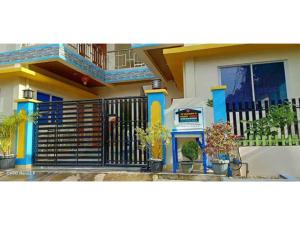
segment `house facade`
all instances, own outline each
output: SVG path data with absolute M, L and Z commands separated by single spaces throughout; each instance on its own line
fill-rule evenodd
M 21 167 L 40 166 L 109 166 L 144 167 L 148 164 L 146 152 L 140 149 L 135 131 L 137 127 L 146 128 L 155 121 L 163 122 L 163 110 L 171 104 L 172 98 L 181 98 L 182 94 L 172 80 L 163 80 L 161 92 L 152 91 L 152 80 L 161 79 L 161 75 L 150 69 L 143 60 L 139 57 L 131 44 L 7 44 L 0 46 L 0 115 L 7 115 L 22 111 L 29 115 L 37 113 L 37 120 L 35 124 L 30 120 L 19 126 L 14 151 L 16 155 L 16 165 Z M 155 102 L 156 108 L 149 106 L 151 101 Z M 34 93 L 28 98 L 29 93 Z
M 299 62 L 300 58 L 300 44 L 201 44 L 199 45 L 187 45 L 178 47 L 166 48 L 162 48 L 161 55 L 167 63 L 167 66 L 178 89 L 183 91 L 184 98 L 197 98 L 203 103 L 212 98 L 211 91 L 211 87 L 219 85 L 226 85 L 226 102 L 230 103 L 266 101 L 276 101 L 287 99 L 298 99 L 300 95 L 300 88 L 299 90 L 300 78 L 299 74 L 300 68 Z M 149 51 L 149 47 L 145 46 L 140 49 L 140 57 L 147 57 Z M 156 67 L 160 72 L 164 69 L 161 65 L 152 59 L 152 67 Z M 208 123 L 212 122 L 212 115 L 207 115 Z
M 234 134 L 244 134 L 246 127 L 240 120 L 261 118 L 266 112 L 266 102 L 276 104 L 286 99 L 293 101 L 297 107 L 292 107 L 299 119 L 300 111 L 299 90 L 300 78 L 300 44 L 213 44 L 192 45 L 172 44 L 20 44 L 0 45 L 0 114 L 8 114 L 24 109 L 29 110 L 30 100 L 24 108 L 22 101 L 15 101 L 24 98 L 24 90 L 34 90 L 33 98 L 40 114 L 37 134 L 32 127 L 23 134 L 18 133 L 18 140 L 27 140 L 29 131 L 39 140 L 34 147 L 34 138 L 28 137 L 32 144 L 27 153 L 30 160 L 20 161 L 20 165 L 31 164 L 31 158 L 43 165 L 84 165 L 145 166 L 147 156 L 140 151 L 134 130 L 138 127 L 146 127 L 156 121 L 163 122 L 171 130 L 174 125 L 174 109 L 186 104 L 204 107 L 205 127 L 216 121 L 214 116 L 218 110 L 207 105 L 208 100 L 212 99 L 212 87 L 223 88 L 225 98 L 221 118 L 227 119 L 234 126 Z M 299 142 L 299 122 L 280 132 L 288 134 L 291 145 Z M 164 164 L 172 164 L 171 146 L 164 150 Z M 150 90 L 153 79 L 162 79 L 162 90 Z M 24 153 L 20 159 L 24 159 L 26 148 L 17 151 Z M 244 102 L 254 106 L 250 109 L 246 107 Z M 23 146 L 25 141 L 21 141 L 17 146 Z M 74 102 L 55 103 L 70 100 Z M 260 107 L 263 102 L 264 112 Z
M 144 95 L 144 90 L 151 88 L 151 81 L 159 76 L 151 71 L 132 49 L 131 44 L 0 44 L 0 113 L 8 115 L 13 113 L 17 107 L 15 100 L 19 99 L 23 97 L 23 90 L 31 88 L 34 92 L 34 99 L 44 102 L 49 101 L 74 100 L 90 99 Z M 164 86 L 168 89 L 170 94 L 168 100 L 169 103 L 173 97 L 179 97 L 183 95 L 178 91 L 172 82 L 165 82 Z
M 300 44 L 200 44 L 198 45 L 188 45 L 167 48 L 161 47 L 158 55 L 151 54 L 151 46 L 139 46 L 139 55 L 147 64 L 149 68 L 169 75 L 179 90 L 183 92 L 184 100 L 182 104 L 186 106 L 202 106 L 205 110 L 205 127 L 215 122 L 227 121 L 231 124 L 233 133 L 242 137 L 240 152 L 243 161 L 248 163 L 251 176 L 277 176 L 282 172 L 299 178 L 299 168 L 298 164 L 300 139 L 300 63 Z M 252 135 L 247 133 L 248 125 L 243 121 L 252 121 L 265 117 L 271 105 L 280 105 L 286 101 L 291 102 L 291 109 L 294 113 L 296 119 L 290 125 L 279 128 L 277 134 L 269 136 L 257 134 Z M 171 116 L 168 123 L 169 127 L 174 127 Z M 246 170 L 243 166 L 241 174 L 246 174 Z M 172 163 L 170 154 L 168 163 Z M 166 152 L 170 153 L 171 148 Z

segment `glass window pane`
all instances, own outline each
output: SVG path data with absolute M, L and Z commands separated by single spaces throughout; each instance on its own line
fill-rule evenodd
M 284 68 L 284 64 L 283 62 L 279 62 L 277 63 L 273 63 L 259 64 L 253 65 L 254 84 L 255 96 L 256 101 L 267 100 L 274 100 L 276 101 L 280 99 L 286 99 L 287 97 L 286 85 Z
M 41 112 L 40 116 L 39 117 L 39 123 L 42 124 L 48 123 L 49 113 L 49 104 L 43 104 L 41 105 L 40 105 L 39 109 Z M 42 102 L 49 102 L 50 100 L 50 95 L 40 92 L 37 92 L 37 100 L 41 101 Z
M 55 96 L 52 96 L 51 99 L 53 103 L 52 104 L 52 109 L 53 109 L 51 117 L 52 119 L 52 123 L 58 122 L 56 123 L 62 123 L 63 113 L 63 104 L 59 102 L 63 101 L 63 98 Z M 56 102 L 58 103 L 55 103 Z
M 244 66 L 237 66 L 231 67 L 221 68 L 221 81 L 222 85 L 227 85 L 226 94 L 226 101 L 227 103 L 238 102 L 253 101 L 252 94 L 252 87 L 251 76 L 250 67 L 251 66 L 248 65 Z

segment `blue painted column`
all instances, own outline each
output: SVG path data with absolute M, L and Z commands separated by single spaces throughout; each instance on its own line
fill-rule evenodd
M 224 85 L 222 86 L 216 86 L 211 88 L 213 99 L 213 107 L 214 123 L 216 123 L 227 122 L 226 107 L 226 97 L 225 92 L 227 87 Z
M 164 89 L 154 89 L 152 90 L 146 90 L 145 92 L 148 97 L 148 127 L 152 127 L 154 123 L 160 122 L 164 127 L 165 123 L 165 115 L 164 115 L 166 108 L 166 97 L 169 93 Z M 162 147 L 162 157 L 163 163 L 165 166 L 166 162 L 166 147 L 164 144 Z
M 225 85 L 221 86 L 216 86 L 211 88 L 212 93 L 213 97 L 213 107 L 214 119 L 214 123 L 218 123 L 227 122 L 226 105 L 226 90 L 227 86 Z M 232 171 L 229 164 L 227 175 L 228 176 L 232 176 Z
M 30 168 L 32 164 L 32 159 L 34 152 L 34 122 L 30 121 L 28 121 L 21 124 L 20 124 L 17 130 L 17 139 L 16 160 L 16 167 L 23 168 Z M 21 99 L 17 100 L 17 112 L 24 111 L 28 115 L 32 115 L 36 110 L 36 105 L 39 101 L 31 99 Z

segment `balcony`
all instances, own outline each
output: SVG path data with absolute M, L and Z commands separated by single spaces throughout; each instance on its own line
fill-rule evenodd
M 101 86 L 111 84 L 123 82 L 130 82 L 152 80 L 157 76 L 140 60 L 132 49 L 120 49 L 123 45 L 89 44 L 22 44 L 19 49 L 0 53 L 0 65 L 11 65 L 17 63 L 21 63 L 27 65 L 32 69 L 41 69 L 46 70 L 58 75 L 89 87 Z M 107 51 L 107 48 L 118 49 L 111 51 Z M 83 80 L 88 80 L 88 82 L 83 82 Z
M 101 68 L 105 70 L 110 70 L 123 69 L 141 67 L 146 66 L 133 50 L 134 49 L 124 49 L 109 51 L 107 51 L 107 44 L 66 44 L 66 46 L 96 65 Z M 22 44 L 20 48 L 24 48 L 32 46 L 41 45 L 39 44 Z

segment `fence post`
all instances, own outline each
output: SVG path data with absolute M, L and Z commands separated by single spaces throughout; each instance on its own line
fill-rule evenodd
M 16 167 L 19 168 L 30 168 L 32 164 L 32 159 L 34 151 L 34 124 L 32 121 L 28 121 L 21 124 L 20 124 L 17 130 L 16 163 Z M 32 115 L 36 110 L 36 105 L 39 101 L 32 99 L 20 99 L 16 101 L 17 103 L 17 112 L 24 111 L 28 115 Z
M 227 87 L 226 85 L 221 85 L 223 86 L 215 86 L 211 88 L 212 93 L 213 97 L 213 109 L 214 119 L 214 123 L 227 122 L 226 107 L 226 100 L 225 91 Z
M 164 127 L 165 123 L 165 117 L 164 115 L 166 107 L 166 97 L 168 93 L 166 89 L 155 89 L 151 90 L 145 90 L 145 92 L 148 97 L 148 127 L 152 127 L 155 123 L 160 122 Z M 166 162 L 166 147 L 164 144 L 162 147 L 162 157 L 163 163 L 165 166 Z M 158 147 L 160 146 L 155 146 Z

